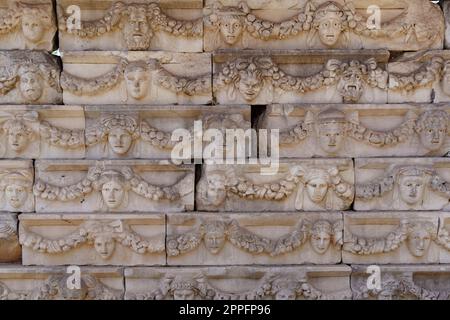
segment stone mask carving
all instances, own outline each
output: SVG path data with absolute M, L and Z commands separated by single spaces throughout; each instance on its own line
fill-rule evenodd
M 430 174 L 428 171 L 421 168 L 409 167 L 399 168 L 396 177 L 394 193 L 394 201 L 399 201 L 403 202 L 406 206 L 414 208 L 421 207 L 423 203 L 430 179 Z M 402 206 L 399 203 L 398 206 Z
M 31 6 L 33 5 L 23 5 L 23 14 L 21 20 L 21 26 L 22 32 L 26 40 L 32 43 L 36 44 L 40 42 L 45 34 L 47 30 L 54 28 L 54 24 L 55 22 L 51 13 L 51 6 L 41 5 Z
M 344 113 L 338 110 L 334 109 L 328 109 L 318 114 L 317 119 L 317 132 L 319 145 L 323 151 L 330 155 L 336 154 L 342 149 L 345 142 L 346 134 L 346 125 L 347 121 Z
M 416 130 L 422 145 L 429 151 L 437 151 L 443 146 L 445 141 L 448 134 L 448 125 L 450 120 L 448 114 L 444 111 L 438 110 L 436 111 L 427 111 L 422 113 L 417 121 Z
M 128 190 L 131 188 L 126 178 L 119 172 L 114 170 L 110 170 L 102 173 L 100 178 L 96 186 L 100 191 L 103 204 L 110 210 L 116 210 L 123 206 L 126 206 L 128 202 Z
M 150 86 L 150 77 L 146 63 L 142 62 L 131 62 L 125 69 L 124 74 L 128 96 L 129 96 L 136 100 L 140 100 L 146 97 Z
M 328 47 L 332 47 L 336 45 L 340 39 L 341 33 L 345 30 L 344 25 L 346 22 L 346 17 L 342 9 L 335 3 L 328 1 L 319 7 L 315 13 L 313 23 L 313 28 L 317 31 L 319 38 L 322 43 Z
M 7 204 L 14 210 L 20 211 L 20 210 L 25 204 L 29 196 L 32 192 L 33 178 L 29 172 L 23 171 L 10 171 L 3 174 L 0 181 L 0 189 L 4 194 L 5 199 Z
M 412 255 L 419 258 L 424 256 L 428 250 L 432 241 L 434 237 L 433 234 L 434 230 L 433 229 L 433 225 L 429 223 L 414 223 L 409 225 L 408 232 L 408 237 L 406 243 L 409 250 Z
M 316 253 L 320 254 L 324 254 L 328 249 L 331 243 L 333 235 L 333 228 L 330 222 L 324 220 L 320 220 L 316 222 L 312 225 L 310 239 L 311 246 Z
M 123 29 L 123 38 L 129 50 L 146 50 L 149 48 L 153 35 L 152 30 L 147 19 L 147 5 L 128 5 L 127 10 L 128 16 Z

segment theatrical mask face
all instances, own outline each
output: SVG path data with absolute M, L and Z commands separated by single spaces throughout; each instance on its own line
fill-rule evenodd
M 334 16 L 330 15 L 326 15 L 321 21 L 318 28 L 318 32 L 321 42 L 327 46 L 331 47 L 335 45 L 338 41 L 342 30 L 342 23 L 340 19 Z
M 362 95 L 363 89 L 362 76 L 360 72 L 353 70 L 349 70 L 343 74 L 338 83 L 337 87 L 338 91 L 343 97 L 344 102 L 351 103 L 358 102 Z
M 108 135 L 108 142 L 110 146 L 114 153 L 121 155 L 126 154 L 129 150 L 131 146 L 132 142 L 132 137 L 130 133 L 125 129 L 120 127 L 116 127 L 116 128 L 111 129 Z
M 43 90 L 43 80 L 37 73 L 33 72 L 26 72 L 20 76 L 19 87 L 22 96 L 28 101 L 34 102 L 38 100 L 42 96 Z
M 22 18 L 22 32 L 25 38 L 30 41 L 33 42 L 37 42 L 42 39 L 43 36 L 45 32 L 45 29 L 41 21 L 39 16 L 37 16 L 27 15 Z
M 106 234 L 102 235 L 98 235 L 95 239 L 94 243 L 94 247 L 96 251 L 101 257 L 102 259 L 106 259 L 110 258 L 115 248 L 115 244 L 114 239 L 109 235 Z
M 248 75 L 242 76 L 238 83 L 238 89 L 246 101 L 250 102 L 257 98 L 263 86 L 263 81 L 255 74 L 252 74 Z
M 426 230 L 422 229 L 418 229 L 420 230 L 415 230 L 408 235 L 407 242 L 408 248 L 412 255 L 416 257 L 422 257 L 425 253 L 429 247 L 431 242 L 431 238 L 429 234 Z
M 219 174 L 212 174 L 207 176 L 207 195 L 206 195 L 210 203 L 215 206 L 220 205 L 224 201 L 226 197 L 225 184 L 225 177 Z
M 224 247 L 226 238 L 224 232 L 216 231 L 206 232 L 204 239 L 204 242 L 206 247 L 212 254 L 216 254 Z
M 227 44 L 232 45 L 236 43 L 241 35 L 243 30 L 243 26 L 239 18 L 232 16 L 230 17 L 223 17 L 220 22 L 219 28 L 221 35 L 223 39 Z
M 131 97 L 137 100 L 143 99 L 148 93 L 149 88 L 150 84 L 149 77 L 146 70 L 142 68 L 126 72 L 125 76 L 127 92 Z
M 126 191 L 123 185 L 115 181 L 110 181 L 104 184 L 103 183 L 102 192 L 102 197 L 104 202 L 109 209 L 116 209 L 122 204 L 125 197 Z
M 421 142 L 424 147 L 431 151 L 436 151 L 440 149 L 444 143 L 446 135 L 447 135 L 447 128 L 443 128 L 442 126 L 430 126 L 426 127 L 421 131 L 419 135 L 420 139 Z
M 8 145 L 10 149 L 18 153 L 23 151 L 27 147 L 28 143 L 27 135 L 24 132 L 24 128 L 20 127 L 12 127 L 8 132 Z
M 296 292 L 290 289 L 282 289 L 278 291 L 275 296 L 275 300 L 296 300 Z
M 6 200 L 10 206 L 16 209 L 18 209 L 24 205 L 28 197 L 28 192 L 29 192 L 24 186 L 17 184 L 9 184 L 5 189 L 5 194 Z
M 329 247 L 331 240 L 331 235 L 327 232 L 324 230 L 320 230 L 312 233 L 310 241 L 311 241 L 311 245 L 314 251 L 319 254 L 324 254 L 327 250 Z
M 315 178 L 311 180 L 306 184 L 306 190 L 309 197 L 313 202 L 319 203 L 323 201 L 328 190 L 328 184 L 326 180 L 322 178 Z
M 425 185 L 425 179 L 422 177 L 410 176 L 400 177 L 399 186 L 399 191 L 401 199 L 406 203 L 410 205 L 414 205 L 420 202 L 423 198 L 424 191 L 426 186 Z
M 131 11 L 123 29 L 123 36 L 129 50 L 144 50 L 149 48 L 151 39 L 151 32 L 149 24 L 147 20 L 146 10 L 143 6 L 138 8 L 130 9 Z
M 173 296 L 174 300 L 194 300 L 195 296 L 195 294 L 193 290 L 191 289 L 178 289 L 173 291 Z
M 344 123 L 327 123 L 325 124 L 319 124 L 319 144 L 322 150 L 330 154 L 334 154 L 340 151 L 343 145 L 345 140 L 344 127 Z

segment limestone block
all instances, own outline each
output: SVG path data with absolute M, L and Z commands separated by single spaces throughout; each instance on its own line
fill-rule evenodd
M 60 45 L 62 50 L 121 50 L 125 51 L 132 50 L 163 50 L 181 52 L 201 52 L 203 48 L 203 20 L 202 12 L 203 2 L 199 0 L 123 0 L 119 1 L 115 0 L 98 1 L 86 0 L 57 0 L 57 7 Z M 73 18 L 78 16 L 71 9 L 72 4 L 78 6 L 80 11 L 80 23 L 73 25 Z
M 199 127 L 205 136 L 209 129 L 219 129 L 223 136 L 223 142 L 225 143 L 226 129 L 240 129 L 247 130 L 251 128 L 251 122 L 250 106 L 216 106 L 212 107 L 200 106 L 131 106 L 127 107 L 121 106 L 85 106 L 87 127 L 86 137 L 88 158 L 122 158 L 170 159 L 175 147 L 181 143 L 175 136 L 171 139 L 174 134 L 182 129 L 186 131 L 193 143 L 194 139 L 195 121 L 199 121 Z M 209 143 L 200 141 L 200 146 L 207 147 Z M 195 147 L 192 142 L 191 147 L 191 156 Z
M 442 4 L 443 11 L 445 20 L 445 41 L 444 46 L 446 49 L 450 48 L 450 2 L 448 1 L 444 1 Z
M 264 168 L 261 164 L 223 165 L 204 165 L 201 178 L 197 185 L 196 192 L 196 206 L 199 211 L 232 211 L 241 212 L 288 211 L 319 211 L 348 210 L 353 201 L 354 195 L 354 176 L 353 163 L 351 159 L 300 159 L 280 162 L 276 172 L 264 172 Z
M 147 160 L 119 160 L 115 161 L 71 160 L 57 160 L 53 161 L 36 161 L 36 180 L 33 190 L 36 200 L 36 212 L 97 212 L 101 211 L 118 212 L 150 212 L 171 211 L 176 212 L 194 209 L 194 165 L 182 165 L 178 166 L 171 164 L 167 161 Z
M 155 105 L 166 104 L 209 104 L 212 98 L 211 79 L 211 58 L 209 53 L 196 53 L 142 52 L 121 52 L 117 51 L 103 52 L 85 51 L 87 52 L 72 52 L 63 54 L 63 66 L 64 70 L 61 76 L 61 85 L 65 104 L 84 104 L 88 105 L 109 104 L 151 104 Z
M 350 266 L 323 266 L 283 267 L 215 267 L 207 268 L 203 267 L 191 268 L 125 268 L 125 283 L 126 288 L 125 299 L 130 300 L 339 300 L 351 298 L 350 283 Z
M 278 0 L 261 1 L 249 0 L 205 0 L 205 50 L 212 51 L 222 48 L 251 49 L 329 49 L 337 48 L 354 49 L 373 49 L 384 48 L 396 51 L 409 51 L 429 49 L 439 49 L 443 48 L 444 30 L 444 16 L 439 6 L 427 0 L 402 1 L 388 0 L 376 0 L 372 1 L 360 0 L 346 1 L 340 0 L 336 1 Z
M 0 0 L 0 19 L 2 22 L 0 29 L 0 50 L 6 50 L 17 49 L 22 50 L 26 49 L 52 51 L 54 47 L 54 40 L 57 29 L 56 22 L 52 0 L 15 1 L 5 0 Z
M 441 213 L 440 215 L 440 219 L 438 235 L 436 241 L 437 244 L 440 245 L 440 263 L 450 263 L 450 214 L 448 213 Z
M 277 104 L 267 106 L 266 111 L 259 120 L 258 127 L 271 130 L 279 128 L 280 140 L 280 157 L 372 157 L 389 156 L 393 157 L 404 156 L 444 156 L 450 151 L 449 124 L 449 116 L 450 108 L 446 105 L 410 105 L 404 104 L 382 105 L 308 105 Z M 260 147 L 267 144 L 265 139 L 260 139 Z
M 15 262 L 20 260 L 21 256 L 21 248 L 19 244 L 18 232 L 17 230 L 18 224 L 17 219 L 17 215 L 13 214 L 4 213 L 0 213 L 0 262 Z
M 123 270 L 115 267 L 81 267 L 80 289 L 68 287 L 68 283 L 72 283 L 70 278 L 74 273 L 66 267 L 32 267 L 10 266 L 0 266 L 0 296 L 2 300 L 118 300 L 122 299 L 124 294 L 123 275 Z
M 0 160 L 0 210 L 10 212 L 33 212 L 35 203 L 34 198 L 32 194 L 32 190 L 34 178 L 33 161 L 17 160 Z
M 432 210 L 442 210 L 447 211 L 449 207 L 450 194 L 447 180 L 450 181 L 450 158 L 375 158 L 373 159 L 355 159 L 355 166 L 356 192 L 354 207 L 355 210 Z
M 19 51 L 14 50 L 10 51 L 0 51 L 0 104 L 61 104 L 62 100 L 62 91 L 60 87 L 60 67 L 56 57 L 44 52 L 38 51 Z
M 161 265 L 165 264 L 165 216 L 160 214 L 29 214 L 21 214 L 19 218 L 19 240 L 22 247 L 22 260 L 24 265 Z
M 1 153 L 1 157 L 6 158 L 29 158 L 33 159 L 56 158 L 84 158 L 85 154 L 85 147 L 84 130 L 85 124 L 83 108 L 78 106 L 21 106 L 10 105 L 6 106 L 0 106 L 0 123 L 2 131 L 0 136 L 2 148 Z
M 328 264 L 341 263 L 341 249 L 343 238 L 343 222 L 341 213 L 327 213 L 281 213 L 205 214 L 201 213 L 183 214 L 172 214 L 168 216 L 167 225 L 167 246 L 168 265 L 196 265 L 200 260 L 205 265 L 236 265 L 267 264 L 278 265 L 287 264 L 291 265 L 307 263 L 320 264 Z
M 450 70 L 448 66 L 450 66 L 450 51 L 444 50 L 438 50 L 434 51 L 428 51 L 421 53 L 405 53 L 392 61 L 388 64 L 389 78 L 388 103 L 393 103 L 416 102 L 420 103 L 425 102 L 450 102 Z
M 213 56 L 214 80 L 214 94 L 216 101 L 220 104 L 244 103 L 259 104 L 282 103 L 383 103 L 387 102 L 387 89 L 388 75 L 384 68 L 390 53 L 384 50 L 350 51 L 322 51 L 318 50 L 300 51 L 269 51 L 260 50 L 240 52 L 220 51 Z
M 359 264 L 391 264 L 400 263 L 404 264 L 439 263 L 439 246 L 436 241 L 437 237 L 438 227 L 439 213 L 433 212 L 411 212 L 360 212 L 344 213 L 344 243 L 342 249 L 342 258 L 344 263 Z
M 417 265 L 411 266 L 403 265 L 379 266 L 381 271 L 381 289 L 369 289 L 367 286 L 368 277 L 370 274 L 366 273 L 367 266 L 357 265 L 352 266 L 351 285 L 353 293 L 353 299 L 358 300 L 448 300 L 450 297 L 450 267 L 442 265 Z

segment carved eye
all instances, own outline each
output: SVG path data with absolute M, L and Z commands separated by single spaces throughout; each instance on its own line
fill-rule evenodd
M 237 23 L 236 22 L 233 26 L 235 27 L 233 28 L 238 28 L 241 26 Z

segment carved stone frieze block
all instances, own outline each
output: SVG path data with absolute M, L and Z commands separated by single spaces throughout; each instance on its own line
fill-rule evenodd
M 73 287 L 69 287 L 67 283 L 74 284 L 72 278 L 74 273 L 68 273 L 66 267 L 25 267 L 8 265 L 10 266 L 0 266 L 0 300 L 118 300 L 122 299 L 124 294 L 123 275 L 123 270 L 115 267 L 80 267 L 80 284 L 79 288 Z
M 257 1 L 251 0 L 207 0 L 205 4 L 205 50 L 212 51 L 222 48 L 249 49 L 329 49 L 337 48 L 352 49 L 373 49 L 384 48 L 396 51 L 402 50 L 409 51 L 429 49 L 439 49 L 443 48 L 444 30 L 444 16 L 439 6 L 426 0 L 391 1 L 379 0 L 368 2 L 364 0 L 354 0 L 350 1 L 338 0 L 331 1 L 325 0 L 282 0 Z
M 343 263 L 354 264 L 391 264 L 400 263 L 404 264 L 439 263 L 439 256 L 440 246 L 437 241 L 439 214 L 434 212 L 414 212 L 372 212 L 344 213 L 344 243 L 342 249 Z
M 221 51 L 214 54 L 214 71 L 213 82 L 215 100 L 220 104 L 245 103 L 257 104 L 286 103 L 387 103 L 387 92 L 388 74 L 384 69 L 389 57 L 389 52 L 382 50 L 369 50 L 360 52 L 348 51 L 268 51 L 260 50 L 256 51 L 235 52 Z
M 262 165 L 245 164 L 241 165 L 204 165 L 201 178 L 197 184 L 196 193 L 196 206 L 199 211 L 229 211 L 244 212 L 281 211 L 322 211 L 345 210 L 349 209 L 354 197 L 354 178 L 353 163 L 351 159 L 300 159 L 280 162 L 277 172 L 273 174 L 262 174 Z
M 356 191 L 354 209 L 359 211 L 374 210 L 442 210 L 449 211 L 450 190 L 449 186 L 450 176 L 450 158 L 380 158 L 364 159 L 360 158 L 355 160 L 355 167 Z
M 440 247 L 440 263 L 450 263 L 450 213 L 441 213 L 440 215 L 439 228 L 437 237 L 436 241 Z
M 19 244 L 18 231 L 18 224 L 17 215 L 13 214 L 4 213 L 0 213 L 0 262 L 16 262 L 20 260 L 21 256 L 21 248 Z
M 184 0 L 180 1 L 174 0 L 110 0 L 102 1 L 80 0 L 57 0 L 57 7 L 59 31 L 59 39 L 62 50 L 121 50 L 125 51 L 138 50 L 144 51 L 151 50 L 161 50 L 181 52 L 201 52 L 203 48 L 203 17 L 202 12 L 203 2 L 199 0 Z M 71 6 L 77 5 L 80 11 L 72 11 Z M 76 17 L 80 18 L 79 23 L 72 21 Z
M 317 264 L 328 264 L 341 263 L 341 248 L 343 240 L 343 222 L 341 213 L 328 213 L 271 213 L 259 214 L 255 213 L 231 214 L 218 213 L 212 214 L 197 213 L 187 214 L 172 214 L 168 216 L 166 248 L 169 265 L 196 265 L 200 260 L 205 265 L 271 264 L 271 265 L 312 263 Z
M 33 161 L 17 160 L 0 160 L 0 211 L 13 212 L 34 212 L 35 202 L 32 193 L 34 178 Z
M 125 268 L 125 282 L 126 290 L 125 299 L 132 300 L 335 300 L 350 299 L 352 295 L 350 289 L 350 266 L 306 266 L 304 267 L 215 267 L 207 268 L 203 267 L 191 268 Z
M 178 166 L 171 164 L 167 161 L 147 160 L 119 160 L 115 161 L 107 160 L 103 161 L 83 160 L 74 161 L 66 160 L 53 161 L 36 161 L 36 178 L 33 190 L 36 200 L 36 212 L 152 212 L 170 211 L 174 212 L 194 210 L 194 165 L 182 165 Z
M 0 18 L 1 22 L 0 29 L 0 50 L 6 50 L 17 49 L 22 50 L 26 49 L 52 51 L 54 47 L 54 40 L 57 29 L 56 24 L 56 19 L 52 0 L 13 0 L 2 0 L 0 3 Z
M 352 266 L 351 284 L 354 300 L 446 300 L 450 299 L 450 267 L 442 265 L 420 265 L 410 266 L 402 265 L 380 266 L 381 274 L 381 282 L 379 288 L 368 288 L 367 283 L 370 274 L 366 273 L 367 266 L 357 265 Z
M 211 102 L 211 58 L 209 53 L 196 53 L 142 52 L 121 52 L 117 51 L 103 52 L 88 51 L 65 53 L 63 57 L 63 71 L 61 77 L 61 86 L 64 92 L 64 104 L 84 104 L 88 105 L 105 104 L 151 104 L 155 105 L 166 104 L 207 104 Z
M 22 260 L 24 265 L 165 265 L 165 217 L 161 214 L 144 214 L 139 214 L 22 214 L 19 218 L 19 240 L 22 247 Z
M 273 129 L 280 129 L 280 157 L 346 157 L 415 156 L 445 156 L 450 150 L 449 123 L 450 117 L 450 108 L 446 105 L 409 105 L 405 104 L 387 105 L 311 105 L 307 106 L 286 104 L 268 105 L 266 111 L 259 120 L 258 128 Z M 260 145 L 266 143 L 266 140 L 260 140 Z
M 121 158 L 170 159 L 177 145 L 181 146 L 182 141 L 176 139 L 176 133 L 183 129 L 187 139 L 192 139 L 191 150 L 195 149 L 194 140 L 195 121 L 199 122 L 199 129 L 204 135 L 199 138 L 204 150 L 210 143 L 201 141 L 210 129 L 218 129 L 222 135 L 223 143 L 226 144 L 226 129 L 239 129 L 246 130 L 251 128 L 250 106 L 216 106 L 212 107 L 200 106 L 135 106 L 131 107 L 115 106 L 87 106 L 86 111 L 86 134 L 87 158 Z M 227 155 L 224 150 L 222 155 Z
M 76 106 L 0 106 L 0 120 L 1 158 L 30 158 L 34 159 L 57 158 L 84 158 L 85 154 L 85 135 L 84 130 L 85 126 L 84 111 L 82 107 Z
M 38 51 L 21 51 L 15 50 L 11 51 L 0 51 L 0 104 L 62 104 L 62 91 L 60 85 L 60 73 L 61 69 L 56 57 L 44 52 Z

